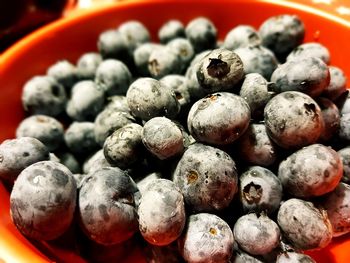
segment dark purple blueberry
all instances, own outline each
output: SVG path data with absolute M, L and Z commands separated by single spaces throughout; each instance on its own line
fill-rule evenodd
M 291 148 L 299 148 L 316 142 L 320 136 L 323 130 L 323 123 L 321 109 L 311 97 L 303 93 L 295 91 L 286 91 L 288 92 L 283 92 L 271 98 L 265 107 L 264 112 L 264 119 L 267 132 L 271 139 L 278 145 L 284 148 L 290 149 Z
M 256 29 L 249 25 L 238 25 L 230 30 L 226 35 L 224 41 L 223 45 L 225 49 L 232 50 L 232 51 L 238 48 L 247 46 L 252 45 L 257 45 L 261 44 L 261 40 L 259 35 Z
M 161 43 L 165 44 L 170 41 L 176 38 L 183 37 L 185 37 L 185 29 L 183 24 L 181 21 L 174 19 L 172 19 L 168 21 L 161 26 L 158 32 L 158 37 Z
M 100 149 L 88 157 L 86 159 L 84 162 L 82 167 L 85 174 L 91 174 L 95 171 L 104 168 L 113 166 L 106 160 L 106 159 L 104 155 L 103 149 Z
M 264 212 L 270 214 L 275 211 L 279 208 L 283 193 L 282 185 L 278 177 L 271 171 L 265 168 L 258 166 L 253 166 L 248 168 L 239 178 L 239 187 L 241 203 L 242 203 L 244 211 L 260 213 L 258 212 Z
M 56 81 L 53 77 L 47 76 L 35 76 L 26 82 L 23 88 L 22 93 L 22 103 L 24 110 L 30 114 L 42 114 L 55 117 L 64 111 L 66 105 L 67 99 L 66 92 L 63 86 Z
M 186 221 L 184 198 L 180 191 L 172 181 L 165 179 L 156 179 L 149 183 L 142 195 L 138 209 L 139 221 L 139 229 L 144 239 L 148 242 L 154 245 L 161 246 L 168 245 L 178 239 L 184 228 Z
M 206 93 L 210 93 L 215 92 L 222 90 L 230 90 L 243 78 L 244 74 L 243 64 L 242 61 L 238 55 L 232 51 L 225 49 L 214 49 L 199 61 L 199 65 L 196 72 L 199 85 L 204 89 Z
M 234 237 L 240 248 L 252 255 L 264 255 L 270 252 L 278 246 L 280 241 L 280 230 L 277 224 L 271 219 L 264 214 L 258 215 L 254 213 L 250 213 L 240 217 L 236 222 L 233 228 Z
M 283 186 L 284 191 L 285 191 L 296 197 L 305 198 L 313 197 L 323 195 L 334 190 L 340 181 L 343 174 L 343 169 L 342 162 L 338 153 L 331 148 L 320 144 L 312 144 L 301 149 L 293 153 L 280 163 L 278 171 L 278 176 Z
M 336 101 L 345 91 L 346 93 L 347 87 L 346 89 L 347 78 L 344 73 L 343 70 L 337 67 L 333 66 L 329 66 L 330 78 L 330 82 L 328 86 L 324 90 L 322 95 L 328 98 L 333 101 Z
M 345 113 L 347 114 L 341 114 L 340 119 L 340 123 L 339 130 L 338 134 L 339 138 L 347 142 L 349 142 L 350 140 L 350 113 Z
M 187 123 L 188 129 L 191 135 L 198 141 L 216 145 L 230 144 L 241 136 L 248 127 L 251 115 L 249 106 L 245 100 L 237 95 L 226 92 L 220 92 L 209 95 L 193 104 L 188 114 Z
M 7 181 L 11 182 L 15 181 L 20 172 L 24 169 L 30 165 L 40 161 L 49 160 L 49 152 L 47 148 L 43 143 L 36 139 L 31 137 L 22 137 L 17 139 L 11 139 L 3 141 L 0 145 L 0 178 Z
M 232 231 L 227 223 L 219 217 L 213 214 L 203 213 L 191 215 L 188 218 L 186 227 L 184 230 L 183 234 L 178 241 L 180 252 L 187 263 L 204 263 L 208 262 L 225 263 L 229 261 L 233 253 L 233 247 L 234 239 Z
M 316 57 L 304 57 L 297 60 L 292 60 L 288 61 L 276 68 L 271 77 L 271 81 L 275 83 L 277 88 L 282 92 L 287 91 L 299 91 L 307 94 L 312 97 L 317 97 L 326 89 L 330 82 L 330 73 L 327 65 L 320 59 Z
M 15 182 L 11 193 L 10 200 L 11 217 L 14 223 L 21 233 L 30 238 L 38 240 L 50 240 L 58 238 L 68 229 L 72 222 L 76 204 L 76 195 L 77 189 L 76 184 L 71 172 L 63 165 L 59 163 L 50 161 L 42 161 L 31 165 L 22 171 Z
M 291 51 L 302 43 L 304 39 L 305 31 L 305 27 L 303 23 L 300 18 L 296 15 L 283 14 L 283 15 L 274 16 L 270 17 L 264 21 L 261 25 L 259 29 L 259 34 L 262 40 L 262 44 L 273 51 L 279 60 L 284 61 L 286 57 Z
M 88 52 L 90 53 L 85 53 L 79 58 L 77 62 L 77 66 L 78 74 L 80 79 L 85 79 L 94 80 L 96 71 L 99 65 L 102 61 L 102 57 L 99 53 L 93 52 Z
M 320 139 L 320 141 L 326 142 L 336 135 L 339 129 L 340 123 L 340 115 L 339 110 L 335 104 L 330 100 L 326 98 L 320 97 L 316 99 L 316 100 L 321 109 L 322 117 L 324 125 L 324 128 L 319 139 Z
M 137 186 L 133 181 L 130 176 L 117 167 L 100 169 L 91 174 L 83 181 L 79 194 L 79 219 L 80 225 L 85 234 L 92 240 L 100 244 L 107 245 L 111 245 L 120 243 L 132 237 L 138 229 L 138 219 L 135 202 L 135 196 L 138 192 Z
M 304 250 L 325 248 L 331 241 L 333 232 L 331 222 L 330 222 L 326 211 L 315 207 L 313 203 L 299 199 L 293 198 L 282 203 L 278 212 L 277 218 L 278 224 L 282 231 L 284 237 L 297 249 Z
M 223 209 L 229 205 L 237 191 L 238 184 L 238 179 L 236 167 L 234 160 L 225 152 L 217 148 L 197 143 L 189 146 L 180 159 L 173 174 L 173 180 L 183 193 L 186 203 L 192 211 L 215 211 Z

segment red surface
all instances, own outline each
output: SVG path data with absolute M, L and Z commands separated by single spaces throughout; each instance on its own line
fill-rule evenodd
M 34 75 L 39 74 L 45 74 L 47 67 L 60 59 L 66 58 L 75 63 L 78 57 L 84 52 L 96 50 L 96 41 L 100 32 L 109 28 L 114 28 L 120 23 L 130 19 L 139 19 L 150 29 L 155 41 L 156 31 L 165 21 L 171 18 L 179 18 L 185 23 L 194 17 L 199 15 L 209 17 L 219 29 L 219 35 L 222 39 L 228 30 L 238 24 L 250 24 L 258 27 L 263 20 L 273 15 L 288 13 L 299 15 L 305 23 L 307 33 L 305 41 L 318 41 L 328 47 L 331 53 L 331 64 L 341 67 L 350 77 L 350 49 L 348 45 L 350 38 L 350 22 L 337 16 L 331 15 L 308 6 L 288 2 L 267 0 L 244 1 L 220 0 L 213 1 L 205 0 L 178 0 L 160 1 L 126 1 L 110 7 L 102 7 L 92 11 L 80 12 L 73 16 L 60 20 L 37 31 L 22 40 L 0 56 L 0 142 L 8 138 L 13 138 L 15 129 L 23 116 L 20 100 L 21 89 L 24 82 Z M 0 261 L 11 262 L 46 262 L 55 260 L 49 255 L 54 255 L 61 262 L 78 262 L 73 252 L 56 247 L 45 246 L 46 257 L 21 235 L 12 224 L 9 215 L 9 194 L 0 183 Z M 350 235 L 345 237 L 337 238 L 330 246 L 321 251 L 310 253 L 319 262 L 328 262 L 346 263 L 350 262 Z M 138 250 L 130 253 L 134 256 L 127 262 L 144 262 Z

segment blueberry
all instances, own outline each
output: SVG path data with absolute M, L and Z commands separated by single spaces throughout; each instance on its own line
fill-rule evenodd
M 173 180 L 183 193 L 186 203 L 192 211 L 215 211 L 220 210 L 228 206 L 232 200 L 237 190 L 238 177 L 235 162 L 227 153 L 217 148 L 216 148 L 202 144 L 196 143 L 189 146 L 180 159 L 173 174 Z
M 258 73 L 250 73 L 245 76 L 239 94 L 243 98 L 246 100 L 250 108 L 252 117 L 255 120 L 260 120 L 263 116 L 264 108 L 269 100 L 274 96 L 277 89 L 274 83 L 267 81 L 263 76 Z
M 307 255 L 302 253 L 294 252 L 287 251 L 280 254 L 277 258 L 276 263 L 297 263 L 301 262 L 304 263 L 316 263 L 316 261 L 311 258 L 311 257 Z
M 166 46 L 176 53 L 180 60 L 181 66 L 181 68 L 180 73 L 184 72 L 187 68 L 193 58 L 195 54 L 193 47 L 189 40 L 184 38 L 174 38 L 174 39 L 168 42 Z
M 50 240 L 55 239 L 63 234 L 68 228 L 72 222 L 76 204 L 76 194 L 77 188 L 71 172 L 63 165 L 59 163 L 50 161 L 41 161 L 29 166 L 22 171 L 15 182 L 11 193 L 10 200 L 11 217 L 14 223 L 21 233 L 30 238 L 38 240 Z
M 47 70 L 47 75 L 52 77 L 55 79 L 67 89 L 68 89 L 73 86 L 78 79 L 78 73 L 77 69 L 73 64 L 66 60 L 61 60 L 50 66 Z
M 181 110 L 182 112 L 183 108 L 189 106 L 191 101 L 190 95 L 186 85 L 186 77 L 181 75 L 173 74 L 169 74 L 171 75 L 167 75 L 160 79 L 160 82 L 171 88 L 174 92 L 178 101 L 181 106 Z
M 130 54 L 140 45 L 146 42 L 150 42 L 150 34 L 148 30 L 140 21 L 134 20 L 129 20 L 119 25 L 118 29 L 117 29 L 121 34 L 121 35 L 125 42 L 129 50 Z
M 146 262 L 157 262 L 178 263 L 185 263 L 185 262 L 180 253 L 176 241 L 168 245 L 164 246 L 160 246 L 148 244 L 147 245 L 144 251 L 145 252 L 145 256 Z
M 178 51 L 167 46 L 160 46 L 155 48 L 154 48 L 150 54 L 148 61 L 148 70 L 151 76 L 158 79 L 165 76 L 169 74 L 180 74 L 182 69 L 182 60 L 177 52 Z
M 250 46 L 241 47 L 234 50 L 234 51 L 240 58 L 243 64 L 245 74 L 254 73 L 258 73 L 268 80 L 270 80 L 272 74 L 277 67 L 278 66 L 278 62 L 274 54 L 268 49 L 261 45 L 248 45 Z
M 154 117 L 160 116 L 164 116 L 170 118 L 176 117 L 180 109 L 180 105 L 172 89 L 161 82 L 151 78 L 139 78 L 131 84 L 128 90 L 126 95 L 128 104 L 133 115 L 146 121 Z
M 345 113 L 347 114 L 342 114 L 340 117 L 340 123 L 338 135 L 339 138 L 347 142 L 350 141 L 350 113 Z
M 76 173 L 74 174 L 73 172 L 73 177 L 74 179 L 78 190 L 80 189 L 83 181 L 87 176 L 87 174 L 80 173 Z
M 233 253 L 233 245 L 234 239 L 232 231 L 227 223 L 219 217 L 213 214 L 205 213 L 198 213 L 200 214 L 189 215 L 186 226 L 183 234 L 180 238 L 178 242 L 181 253 L 186 262 L 193 263 L 201 263 L 210 262 L 225 263 L 229 261 Z
M 130 113 L 121 111 L 116 111 L 112 108 L 108 109 L 108 108 L 100 112 L 97 116 L 94 123 L 95 125 L 94 129 L 95 137 L 96 142 L 101 146 L 103 146 L 105 139 L 110 135 L 116 130 L 126 125 L 127 124 L 134 123 L 135 119 Z
M 282 197 L 283 192 L 282 185 L 280 181 L 276 175 L 271 171 L 265 168 L 258 166 L 253 166 L 248 168 L 239 178 L 239 186 L 240 196 L 241 202 L 245 211 L 260 212 L 266 212 L 267 214 L 271 214 L 279 208 Z
M 81 228 L 88 237 L 99 244 L 107 245 L 111 245 L 119 243 L 131 238 L 138 229 L 137 212 L 136 213 L 135 196 L 138 191 L 137 187 L 129 175 L 117 167 L 111 167 L 97 170 L 91 174 L 83 181 L 79 194 L 79 220 Z
M 338 153 L 331 148 L 320 144 L 312 144 L 301 149 L 293 153 L 280 163 L 278 171 L 278 176 L 282 183 L 284 190 L 294 196 L 304 198 L 313 197 L 323 195 L 334 190 L 334 189 L 338 184 L 341 179 L 343 172 L 342 162 Z
M 316 208 L 313 203 L 296 198 L 292 198 L 282 203 L 278 212 L 277 218 L 278 224 L 285 238 L 297 249 L 304 250 L 324 248 L 331 242 L 332 236 L 332 226 L 325 210 Z
M 208 93 L 216 92 L 222 90 L 227 90 L 231 89 L 242 79 L 244 75 L 244 71 L 242 62 L 239 56 L 235 52 L 224 49 L 216 49 L 213 50 L 203 58 L 200 60 L 198 68 L 196 72 L 198 81 L 201 87 Z
M 27 137 L 33 137 L 37 139 L 43 143 L 47 147 L 49 151 L 53 151 L 57 149 L 61 145 L 64 140 L 64 132 L 63 125 L 59 121 L 52 117 L 44 115 L 34 115 L 26 118 L 21 121 L 16 130 L 16 138 Z
M 191 135 L 198 141 L 217 145 L 230 144 L 241 136 L 248 127 L 251 116 L 249 106 L 244 99 L 234 94 L 226 92 L 220 92 L 209 95 L 193 104 L 189 112 L 187 122 L 188 129 Z
M 323 130 L 323 123 L 321 109 L 311 97 L 303 93 L 295 91 L 291 91 L 287 92 L 283 92 L 277 95 L 270 100 L 265 107 L 264 112 L 264 119 L 267 132 L 270 137 L 275 143 L 284 148 L 299 148 L 316 142 L 320 136 Z
M 57 156 L 59 160 L 59 162 L 69 169 L 73 174 L 79 173 L 81 172 L 81 168 L 79 163 L 75 156 L 72 153 L 68 152 L 61 152 L 63 153 L 58 153 Z
M 96 71 L 99 65 L 102 61 L 102 57 L 99 53 L 93 52 L 88 52 L 90 53 L 85 53 L 81 56 L 79 58 L 77 62 L 77 66 L 78 74 L 80 79 L 85 79 L 94 80 Z
M 24 110 L 31 114 L 42 114 L 51 116 L 55 117 L 64 111 L 66 105 L 67 99 L 66 93 L 64 87 L 60 84 L 53 78 L 48 76 L 36 76 L 27 81 L 24 86 L 22 92 L 22 103 Z
M 259 259 L 258 256 L 253 256 L 249 254 L 244 252 L 244 251 L 238 249 L 234 249 L 237 251 L 231 260 L 232 263 L 261 263 L 265 262 Z
M 127 61 L 131 57 L 129 55 L 128 46 L 121 33 L 114 29 L 109 29 L 105 31 L 104 31 L 100 34 L 98 39 L 97 46 L 99 52 L 104 59 L 119 59 L 123 61 Z
M 134 62 L 136 67 L 136 69 L 140 76 L 147 77 L 145 76 L 150 76 L 150 73 L 148 68 L 149 58 L 153 50 L 163 47 L 159 44 L 153 43 L 148 42 L 150 43 L 144 43 L 137 47 L 133 53 Z
M 105 157 L 109 163 L 113 165 L 123 169 L 129 167 L 134 164 L 138 161 L 140 161 L 143 156 L 144 149 L 141 138 L 142 126 L 136 123 L 132 123 L 124 126 L 114 131 L 110 136 L 106 138 L 103 148 Z
M 335 104 L 330 100 L 326 98 L 319 97 L 316 101 L 319 106 L 320 106 L 321 110 L 324 127 L 323 132 L 322 132 L 320 137 L 320 141 L 326 142 L 328 141 L 337 134 L 339 128 L 340 122 L 340 115 L 339 110 Z
M 301 44 L 304 38 L 305 32 L 305 28 L 303 23 L 297 15 L 293 15 L 283 14 L 284 15 L 273 16 L 264 21 L 261 25 L 259 29 L 259 34 L 262 40 L 262 44 L 273 51 L 279 60 L 283 61 L 290 52 L 295 48 Z
M 326 89 L 330 82 L 330 75 L 328 67 L 321 59 L 314 57 L 306 57 L 296 60 L 291 60 L 279 66 L 273 73 L 271 77 L 272 82 L 276 83 L 277 88 L 281 91 L 298 91 L 303 92 L 313 97 L 317 97 Z
M 64 135 L 65 143 L 70 151 L 75 154 L 79 154 L 86 155 L 98 149 L 98 145 L 95 139 L 94 130 L 94 123 L 90 122 L 72 122 L 66 130 Z
M 341 115 L 343 115 L 347 113 L 350 113 L 350 92 L 344 92 L 341 97 L 345 96 L 344 97 L 342 103 L 339 104 L 341 105 L 338 105 Z
M 30 165 L 40 161 L 49 160 L 49 152 L 47 148 L 43 143 L 36 139 L 31 137 L 22 137 L 22 138 L 7 140 L 3 141 L 0 145 L 0 178 L 7 181 L 13 182 L 17 177 L 21 171 Z
M 269 253 L 279 245 L 280 237 L 280 230 L 277 224 L 271 219 L 264 214 L 258 215 L 254 213 L 250 213 L 242 216 L 237 220 L 234 226 L 233 231 L 235 240 L 243 250 L 253 255 L 263 255 Z
M 233 51 L 234 50 L 238 48 L 247 46 L 252 45 L 257 45 L 261 44 L 261 40 L 259 35 L 256 29 L 249 25 L 238 25 L 230 30 L 226 35 L 224 41 L 224 48 L 228 49 Z
M 239 152 L 242 159 L 249 164 L 262 166 L 267 167 L 271 166 L 276 162 L 278 154 L 278 149 L 277 147 L 268 135 L 264 124 L 250 124 L 247 129 L 244 133 L 238 140 L 237 148 Z
M 92 174 L 94 171 L 99 170 L 103 168 L 109 167 L 113 167 L 112 166 L 106 159 L 104 155 L 103 149 L 100 149 L 86 158 L 82 166 L 84 174 Z
M 142 142 L 147 149 L 161 160 L 169 158 L 182 153 L 184 149 L 184 140 L 183 129 L 177 124 L 169 119 L 165 117 L 154 117 L 145 123 L 141 134 L 142 138 Z
M 142 196 L 145 191 L 146 191 L 148 184 L 154 180 L 162 178 L 162 174 L 159 172 L 152 172 L 150 173 L 145 175 L 141 180 L 137 181 L 137 186 Z
M 119 111 L 130 112 L 129 105 L 128 107 L 127 99 L 125 95 L 115 95 L 113 96 L 107 97 L 107 104 L 105 105 L 105 109 L 114 109 L 115 111 Z
M 211 49 L 215 48 L 215 46 L 217 38 L 217 30 L 215 26 L 208 18 L 204 17 L 198 17 L 193 19 L 187 24 L 187 25 L 185 29 L 186 38 L 191 42 L 193 46 L 196 53 L 209 49 Z
M 350 183 L 350 147 L 347 146 L 339 150 L 338 153 L 342 161 L 343 165 L 343 174 L 342 181 L 348 184 Z
M 71 119 L 78 121 L 93 121 L 98 113 L 101 111 L 104 105 L 105 98 L 103 89 L 90 80 L 85 80 L 77 83 L 73 86 L 70 99 L 67 104 L 66 112 Z
M 328 86 L 324 90 L 322 95 L 328 98 L 333 101 L 335 101 L 347 90 L 346 86 L 347 78 L 344 73 L 343 70 L 337 67 L 333 66 L 329 66 L 330 78 L 330 82 Z
M 186 220 L 184 200 L 182 194 L 172 181 L 165 179 L 156 179 L 149 183 L 142 195 L 138 209 L 139 221 L 139 228 L 142 235 L 145 240 L 150 243 L 159 246 L 168 245 L 179 238 L 184 228 Z
M 174 19 L 170 19 L 172 20 L 169 20 L 161 26 L 158 32 L 158 37 L 161 43 L 165 44 L 170 41 L 176 38 L 183 37 L 185 37 L 185 28 L 182 22 L 178 20 Z
M 96 73 L 95 80 L 96 84 L 102 88 L 108 96 L 115 95 L 125 95 L 126 92 L 132 80 L 132 76 L 127 66 L 122 62 L 118 60 L 114 59 L 107 59 L 102 62 L 98 67 Z
M 302 44 L 298 46 L 287 56 L 286 60 L 288 61 L 296 59 L 301 59 L 307 57 L 316 57 L 322 60 L 324 63 L 329 64 L 330 60 L 330 54 L 328 49 L 323 45 L 317 42 L 308 42 Z

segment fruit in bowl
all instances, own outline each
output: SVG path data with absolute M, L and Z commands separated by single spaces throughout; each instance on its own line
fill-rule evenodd
M 349 191 L 344 183 L 339 184 L 343 167 L 339 153 L 318 144 L 333 145 L 335 151 L 346 147 L 346 103 L 341 107 L 340 99 L 345 99 L 345 80 L 339 85 L 329 67 L 335 66 L 348 77 L 350 73 L 347 48 L 340 48 L 350 37 L 349 22 L 300 5 L 262 1 L 194 1 L 131 1 L 82 13 L 47 26 L 24 39 L 0 57 L 0 79 L 4 86 L 1 90 L 1 123 L 0 140 L 13 139 L 17 128 L 28 113 L 44 114 L 32 103 L 40 94 L 21 102 L 22 88 L 35 76 L 46 74 L 43 95 L 48 90 L 67 102 L 66 115 L 58 100 L 45 100 L 48 116 L 35 116 L 35 133 L 28 128 L 17 130 L 32 138 L 42 124 L 57 118 L 72 132 L 63 134 L 63 128 L 53 127 L 58 135 L 40 134 L 41 141 L 49 140 L 49 150 L 72 171 L 67 171 L 45 152 L 35 165 L 26 163 L 10 182 L 4 181 L 1 185 L 1 251 L 4 260 L 60 261 L 75 262 L 111 256 L 118 260 L 145 261 L 144 256 L 160 257 L 167 253 L 177 260 L 183 256 L 192 263 L 210 259 L 210 245 L 194 253 L 189 250 L 196 249 L 196 233 L 203 232 L 202 242 L 225 243 L 220 258 L 224 263 L 230 257 L 254 257 L 258 260 L 269 261 L 277 256 L 282 258 L 292 250 L 323 249 L 307 252 L 319 262 L 346 262 L 350 259 L 346 252 L 350 243 L 348 234 L 331 240 L 334 224 L 341 221 L 335 216 L 329 216 L 317 206 L 342 206 L 335 193 Z M 37 185 L 69 181 L 69 188 L 83 189 L 75 218 L 60 231 L 61 237 L 46 241 L 25 231 L 19 232 L 12 221 L 9 210 L 17 226 L 21 225 L 21 207 L 9 199 L 14 200 L 24 178 Z M 280 225 L 272 234 L 261 228 L 248 235 L 252 242 L 244 243 L 241 235 L 235 240 L 232 231 L 237 220 L 236 232 L 245 231 L 243 209 L 239 199 L 244 197 L 246 202 L 256 206 L 245 206 L 249 213 L 258 213 L 254 220 L 258 222 L 266 219 L 272 226 Z M 328 124 L 324 116 L 326 107 L 317 100 L 320 94 L 326 94 L 342 112 L 338 124 L 342 135 L 333 142 L 326 136 L 321 136 Z M 302 168 L 310 159 L 317 164 L 306 184 L 316 179 L 318 184 L 306 187 L 291 187 L 287 168 L 304 186 L 305 174 Z M 267 212 L 258 202 L 263 195 L 273 198 L 282 186 L 284 194 L 280 209 Z M 237 34 L 243 39 L 246 31 L 253 41 L 233 48 L 228 32 L 239 25 L 250 25 Z M 142 205 L 142 227 L 138 227 L 134 216 L 140 202 L 150 202 L 159 195 L 167 199 L 152 211 L 150 206 Z M 256 143 L 263 137 L 269 147 L 270 159 L 257 163 L 260 144 L 243 141 L 246 131 Z M 258 167 L 241 192 L 239 178 L 252 165 L 266 165 L 273 173 Z M 167 233 L 165 225 L 158 233 L 153 223 L 175 217 L 177 222 L 172 221 L 174 233 Z M 113 224 L 108 224 L 108 231 L 115 231 L 115 235 L 96 236 L 95 230 L 112 217 Z M 258 82 L 263 95 L 241 95 L 243 85 L 247 89 Z M 248 249 L 259 237 L 256 232 L 269 237 L 269 244 Z M 169 234 L 175 243 L 158 245 L 159 233 Z M 76 196 L 57 187 L 61 197 L 66 197 L 71 208 Z M 69 126 L 87 121 L 81 129 L 86 138 Z M 317 231 L 310 230 L 313 238 L 302 231 L 309 222 Z M 302 42 L 318 42 L 322 48 L 302 46 Z M 306 48 L 315 56 L 296 58 Z M 96 153 L 85 164 L 79 178 L 79 170 L 90 153 Z M 294 113 L 301 109 L 301 120 L 296 125 Z M 279 121 L 273 117 L 289 104 Z M 149 56 L 143 62 L 134 58 L 135 54 Z M 170 74 L 178 74 L 176 81 L 163 79 Z M 87 193 L 103 191 L 98 200 Z M 187 224 L 175 211 L 186 212 Z M 268 34 L 277 28 L 277 24 L 283 28 L 272 36 Z M 128 159 L 117 158 L 127 153 L 119 149 L 130 151 Z M 260 129 L 250 124 L 260 125 L 263 119 L 267 125 Z M 139 232 L 153 239 L 146 243 Z M 144 126 L 153 119 L 154 124 L 145 131 Z M 83 77 L 73 72 L 85 68 Z M 278 165 L 283 159 L 287 160 L 279 172 Z M 174 183 L 162 181 L 159 177 L 173 179 Z M 46 182 L 41 174 L 56 179 Z M 14 155 L 22 154 L 21 143 Z M 178 23 L 165 24 L 175 17 Z M 340 93 L 331 92 L 329 83 Z M 252 56 L 263 60 L 252 63 Z M 62 151 L 66 146 L 73 155 Z M 183 39 L 175 43 L 173 37 Z M 79 212 L 79 207 L 84 207 L 84 213 Z M 86 150 L 79 152 L 79 145 Z M 3 151 L 4 158 L 10 151 Z M 198 225 L 198 217 L 204 222 Z M 341 234 L 344 229 L 337 225 Z M 150 235 L 144 226 L 149 226 Z

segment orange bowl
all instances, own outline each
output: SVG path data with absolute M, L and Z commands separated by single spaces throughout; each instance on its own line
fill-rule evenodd
M 77 59 L 82 53 L 97 50 L 96 44 L 98 36 L 103 30 L 116 27 L 121 23 L 130 19 L 136 19 L 144 23 L 149 29 L 155 42 L 157 31 L 164 22 L 172 18 L 180 19 L 185 23 L 197 16 L 206 16 L 212 20 L 219 30 L 219 38 L 223 38 L 230 29 L 238 24 L 249 24 L 257 27 L 266 19 L 271 16 L 281 14 L 298 14 L 306 26 L 306 36 L 305 41 L 318 41 L 327 47 L 331 54 L 331 64 L 342 68 L 348 77 L 350 74 L 350 50 L 347 45 L 350 40 L 350 22 L 316 9 L 299 4 L 284 1 L 270 0 L 212 0 L 154 0 L 152 1 L 127 1 L 86 11 L 80 12 L 46 26 L 28 36 L 0 55 L 0 142 L 8 138 L 14 138 L 16 127 L 24 116 L 20 99 L 22 86 L 32 75 L 45 74 L 47 67 L 61 59 L 67 59 L 75 63 Z M 86 262 L 71 250 L 53 244 L 43 243 L 34 245 L 19 233 L 11 221 L 9 213 L 9 193 L 6 186 L 0 182 L 0 262 Z M 326 249 L 308 253 L 318 262 L 329 262 L 346 263 L 350 262 L 350 234 L 336 239 Z M 142 254 L 138 248 L 129 253 L 128 262 L 145 262 Z

